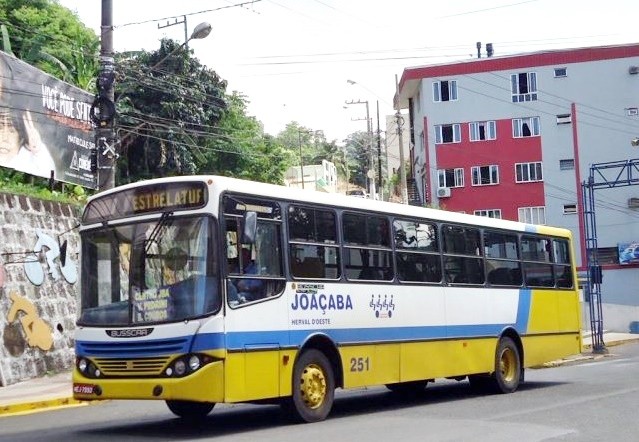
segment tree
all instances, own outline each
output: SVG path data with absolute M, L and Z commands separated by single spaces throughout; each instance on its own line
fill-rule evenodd
M 285 171 L 294 159 L 290 154 L 275 138 L 264 134 L 260 122 L 253 117 L 247 115 L 247 103 L 246 97 L 235 91 L 227 99 L 227 107 L 216 129 L 217 135 L 207 143 L 206 161 L 202 166 L 202 172 L 213 173 L 264 182 L 282 184 Z
M 370 156 L 368 138 L 368 133 L 360 131 L 350 134 L 345 141 L 345 147 L 350 175 L 350 181 L 359 186 L 366 188 L 367 186 L 367 181 L 366 174 L 369 169 Z
M 226 84 L 214 71 L 204 66 L 186 50 L 182 50 L 177 42 L 164 38 L 158 51 L 150 52 L 142 51 L 132 56 L 125 55 L 119 61 L 119 72 L 123 73 L 118 79 L 119 90 L 116 90 L 116 102 L 119 118 L 118 125 L 121 129 L 122 156 L 118 165 L 120 182 L 129 182 L 152 177 L 193 174 L 206 162 L 205 147 L 211 137 L 217 136 L 216 125 L 221 119 L 226 108 L 225 94 Z
M 3 35 L 3 50 L 30 64 L 35 66 L 54 76 L 84 89 L 92 87 L 99 66 L 98 61 L 99 40 L 93 31 L 85 26 L 73 12 L 52 0 L 0 0 L 0 23 L 4 24 Z

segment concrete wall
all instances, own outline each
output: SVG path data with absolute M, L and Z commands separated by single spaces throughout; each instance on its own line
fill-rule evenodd
M 79 221 L 80 207 L 9 194 L 0 193 L 0 297 L 0 385 L 5 386 L 27 379 L 70 369 L 74 362 L 73 339 L 77 309 L 79 236 L 73 228 Z M 61 264 L 59 244 L 67 240 L 67 251 L 65 265 Z

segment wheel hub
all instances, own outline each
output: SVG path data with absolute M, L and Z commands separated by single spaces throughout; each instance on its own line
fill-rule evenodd
M 321 406 L 327 393 L 326 377 L 321 367 L 312 364 L 304 368 L 302 375 L 300 388 L 303 400 L 309 408 L 315 409 Z
M 510 349 L 506 348 L 501 354 L 500 359 L 500 371 L 504 380 L 508 382 L 512 382 L 516 376 L 516 372 L 515 370 L 517 365 L 515 359 L 515 353 Z

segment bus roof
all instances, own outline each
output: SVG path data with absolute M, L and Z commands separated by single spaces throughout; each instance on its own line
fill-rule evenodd
M 518 231 L 544 234 L 563 237 L 571 237 L 570 230 L 562 228 L 522 223 L 515 221 L 491 218 L 425 207 L 361 198 L 335 193 L 329 193 L 289 187 L 273 184 L 252 181 L 214 175 L 192 175 L 186 176 L 159 178 L 131 183 L 101 192 L 89 198 L 88 203 L 101 197 L 115 193 L 119 191 L 149 185 L 164 183 L 190 181 L 205 181 L 209 187 L 213 186 L 217 194 L 227 191 L 276 199 L 282 199 L 324 205 L 340 208 L 399 215 L 409 217 L 424 218 L 448 222 L 453 222 Z

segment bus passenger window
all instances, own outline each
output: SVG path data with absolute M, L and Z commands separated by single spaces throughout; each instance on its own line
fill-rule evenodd
M 390 223 L 387 217 L 350 213 L 342 214 L 344 246 L 344 270 L 348 280 L 365 280 L 372 281 L 376 280 L 387 281 L 393 280 L 394 276 L 390 238 Z
M 340 255 L 337 243 L 337 226 L 335 211 L 291 205 L 288 210 L 289 244 L 289 258 L 291 275 L 296 278 L 321 279 L 338 279 L 340 275 Z

